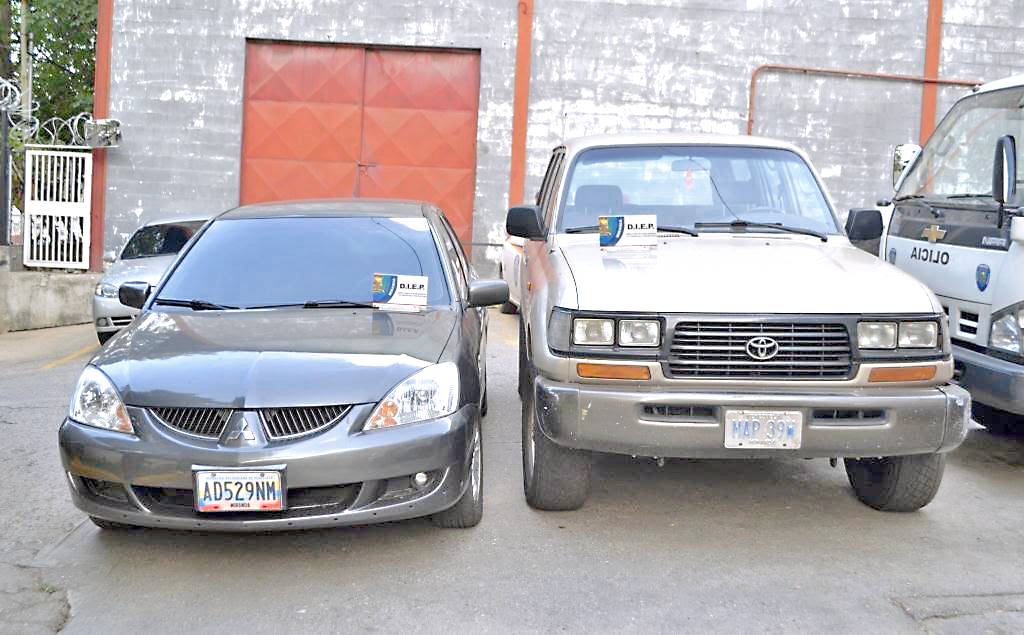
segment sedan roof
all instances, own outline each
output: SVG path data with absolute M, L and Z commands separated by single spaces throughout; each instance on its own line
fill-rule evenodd
M 372 217 L 376 216 L 399 217 L 423 217 L 430 204 L 417 201 L 386 199 L 328 199 L 324 200 L 309 200 L 263 203 L 241 206 L 227 211 L 217 217 L 219 219 L 239 219 L 285 217 Z

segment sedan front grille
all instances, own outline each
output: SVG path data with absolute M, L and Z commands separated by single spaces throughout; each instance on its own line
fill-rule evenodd
M 327 427 L 344 417 L 351 406 L 334 405 L 334 406 L 281 408 L 271 409 L 263 409 L 259 411 L 268 438 L 272 440 L 278 440 L 307 435 Z
M 188 408 L 167 407 L 163 408 L 151 408 L 151 412 L 166 425 L 191 435 L 212 439 L 216 439 L 220 437 L 232 413 L 232 409 L 202 408 Z
M 834 323 L 770 322 L 680 322 L 676 324 L 667 365 L 669 376 L 677 378 L 726 379 L 756 379 L 837 380 L 849 378 L 852 369 L 849 335 L 845 325 Z M 778 345 L 777 353 L 768 360 L 758 360 L 747 352 L 747 344 L 754 338 L 772 338 Z

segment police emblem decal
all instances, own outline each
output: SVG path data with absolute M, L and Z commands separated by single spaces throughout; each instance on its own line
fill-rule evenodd
M 976 270 L 976 283 L 979 290 L 983 292 L 985 291 L 990 281 L 991 273 L 990 267 L 985 264 L 979 264 Z

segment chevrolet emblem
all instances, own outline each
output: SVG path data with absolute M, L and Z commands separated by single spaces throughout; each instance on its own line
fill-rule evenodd
M 932 225 L 922 230 L 921 235 L 922 238 L 927 238 L 931 244 L 943 239 L 947 232 L 938 225 Z

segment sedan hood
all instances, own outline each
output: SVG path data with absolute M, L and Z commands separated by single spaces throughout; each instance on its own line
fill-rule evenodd
M 143 281 L 155 286 L 164 273 L 176 259 L 176 254 L 166 255 L 122 260 L 118 260 L 111 265 L 102 277 L 102 282 L 118 286 L 124 282 L 135 281 Z
M 559 236 L 560 247 L 575 280 L 579 310 L 630 311 L 672 313 L 800 313 L 817 314 L 932 313 L 938 309 L 925 285 L 872 255 L 852 246 L 844 237 L 830 237 L 826 244 L 812 237 L 767 235 L 716 235 L 704 233 L 697 237 L 680 236 L 660 239 L 655 249 L 599 248 L 597 235 Z
M 417 370 L 438 361 L 453 330 L 457 315 L 451 310 L 434 310 L 421 313 L 392 313 L 369 309 L 297 309 L 211 312 L 149 312 L 106 346 L 92 362 L 110 377 L 128 405 L 152 407 L 214 407 L 247 408 L 336 405 L 377 402 L 391 388 Z

